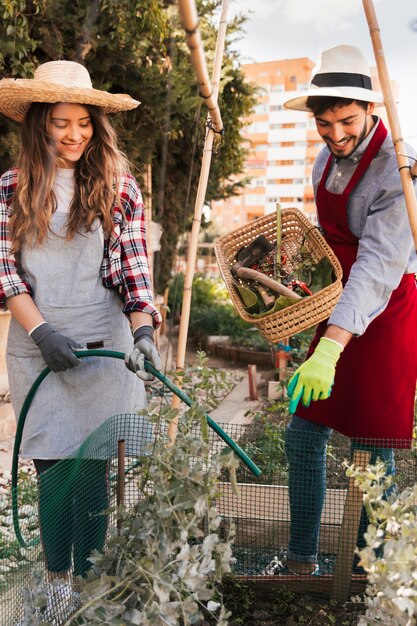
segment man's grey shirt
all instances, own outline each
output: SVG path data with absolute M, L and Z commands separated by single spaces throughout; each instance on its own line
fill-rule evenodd
M 386 308 L 392 292 L 399 284 L 404 273 L 417 273 L 417 257 L 409 223 L 397 160 L 391 136 L 388 134 L 378 153 L 372 161 L 364 175 L 350 195 L 348 203 L 348 223 L 351 231 L 359 240 L 358 254 L 340 299 L 329 319 L 329 324 L 334 324 L 356 335 L 363 334 L 370 322 Z M 338 194 L 342 193 L 354 172 L 368 145 L 376 129 L 377 124 L 351 156 L 345 159 L 334 160 L 326 182 L 326 190 Z M 316 158 L 312 176 L 315 195 L 330 153 L 326 145 Z M 415 156 L 414 150 L 407 145 L 407 154 Z

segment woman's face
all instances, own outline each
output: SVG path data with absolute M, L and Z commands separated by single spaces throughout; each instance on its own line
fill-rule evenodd
M 93 135 L 93 126 L 91 118 L 87 108 L 82 105 L 69 103 L 57 103 L 51 109 L 47 130 L 49 134 L 55 142 L 58 156 L 58 167 L 65 168 L 74 168 L 76 162 L 80 159 L 84 152 Z

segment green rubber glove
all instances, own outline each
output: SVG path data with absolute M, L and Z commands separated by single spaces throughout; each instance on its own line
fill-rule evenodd
M 289 409 L 289 413 L 295 413 L 297 407 L 300 400 L 304 406 L 308 407 L 312 400 L 326 399 L 330 396 L 331 390 L 334 382 L 335 370 L 337 362 L 344 347 L 337 342 L 322 336 L 312 356 L 304 362 L 296 371 L 290 380 L 287 389 L 290 400 Z

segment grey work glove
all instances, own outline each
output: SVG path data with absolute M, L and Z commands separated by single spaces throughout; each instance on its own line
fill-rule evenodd
M 147 324 L 136 329 L 134 333 L 134 347 L 131 353 L 125 355 L 125 363 L 129 370 L 133 371 L 141 380 L 148 381 L 155 379 L 153 375 L 145 371 L 145 359 L 157 369 L 161 369 L 161 359 L 158 350 L 154 344 L 153 337 L 154 332 L 152 327 Z
M 52 329 L 49 324 L 46 322 L 34 329 L 30 335 L 39 348 L 46 364 L 52 372 L 58 372 L 67 370 L 79 365 L 82 361 L 73 354 L 73 350 L 84 348 L 73 340 Z

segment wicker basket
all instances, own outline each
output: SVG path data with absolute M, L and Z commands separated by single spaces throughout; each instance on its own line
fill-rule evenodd
M 242 302 L 234 286 L 234 281 L 230 269 L 239 250 L 247 246 L 258 236 L 262 234 L 273 244 L 276 240 L 276 215 L 272 214 L 262 217 L 220 238 L 215 245 L 215 251 L 220 270 L 231 298 L 241 318 L 255 325 L 264 337 L 272 343 L 291 336 L 313 326 L 329 317 L 342 292 L 342 269 L 338 260 L 318 229 L 313 226 L 299 210 L 294 208 L 282 210 L 282 251 L 289 257 L 293 256 L 299 249 L 303 242 L 315 264 L 326 255 L 333 267 L 335 279 L 333 283 L 313 295 L 297 300 L 294 304 L 258 319 L 246 312 Z

